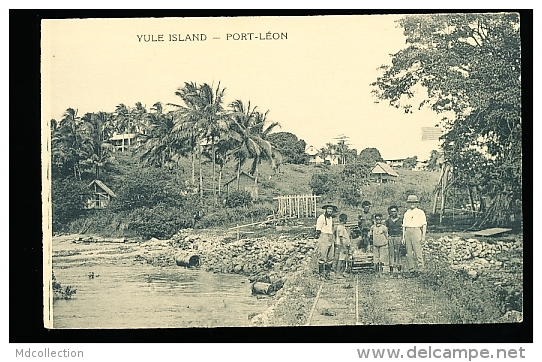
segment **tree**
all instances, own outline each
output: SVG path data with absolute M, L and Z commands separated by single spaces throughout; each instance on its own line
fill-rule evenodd
M 416 167 L 417 163 L 417 156 L 412 156 L 414 157 L 409 157 L 404 160 L 403 163 L 402 167 L 407 169 L 411 170 Z
M 339 157 L 339 164 L 346 164 L 347 156 L 349 152 L 349 149 L 345 139 L 340 139 L 337 144 L 336 143 L 335 150 L 336 152 Z
M 269 135 L 268 139 L 280 153 L 282 155 L 284 163 L 299 164 L 308 164 L 309 156 L 305 152 L 306 144 L 304 140 L 298 138 L 295 134 L 288 132 L 277 132 Z
M 83 165 L 89 165 L 93 170 L 95 180 L 96 179 L 100 179 L 100 169 L 109 165 L 114 162 L 114 158 L 112 155 L 112 146 L 108 141 L 112 135 L 112 130 L 108 126 L 112 117 L 109 113 L 102 112 L 96 113 L 87 113 L 82 118 L 82 126 L 87 135 L 88 142 L 90 143 L 87 156 L 81 163 Z
M 360 152 L 359 157 L 359 158 L 362 162 L 374 165 L 376 162 L 380 162 L 384 160 L 383 159 L 378 149 L 374 148 L 365 148 Z
M 322 147 L 319 151 L 319 152 L 318 156 L 324 160 L 324 164 L 328 157 L 330 157 L 335 154 L 336 150 L 336 145 L 331 143 L 326 143 L 326 147 Z
M 249 173 L 253 176 L 257 174 L 257 168 L 259 163 L 263 160 L 267 160 L 271 163 L 273 168 L 275 167 L 273 155 L 274 155 L 274 148 L 270 141 L 267 139 L 269 135 L 275 127 L 279 126 L 279 122 L 268 122 L 266 118 L 269 111 L 262 113 L 256 111 L 256 107 L 252 108 L 250 102 L 245 106 L 241 100 L 236 100 L 230 104 L 231 114 L 231 121 L 230 128 L 232 132 L 232 137 L 235 141 L 235 147 L 233 151 L 233 155 L 237 161 L 237 175 L 239 179 L 240 170 L 244 163 L 250 158 L 252 158 L 252 162 Z
M 445 118 L 441 121 L 446 131 L 442 138 L 445 161 L 454 166 L 454 172 L 464 172 L 460 165 L 461 156 L 467 149 L 479 149 L 485 158 L 492 161 L 493 167 L 481 171 L 493 176 L 492 181 L 484 186 L 484 193 L 491 198 L 491 205 L 479 225 L 503 225 L 507 223 L 509 214 L 522 197 L 522 151 L 520 23 L 518 14 L 447 14 L 407 16 L 399 21 L 399 25 L 403 28 L 408 47 L 393 55 L 393 65 L 380 67 L 385 72 L 373 83 L 375 96 L 389 101 L 391 105 L 412 113 L 412 106 L 409 101 L 420 87 L 426 88 L 427 96 L 418 106 L 428 105 L 436 112 L 453 112 L 453 119 Z
M 429 160 L 428 160 L 426 168 L 427 170 L 432 171 L 438 170 L 439 166 L 438 161 L 439 163 L 439 158 L 440 156 L 438 151 L 436 150 L 432 150 L 430 154 Z
M 201 159 L 202 147 L 202 143 L 210 144 L 212 149 L 211 154 L 213 166 L 212 185 L 213 189 L 213 193 L 216 197 L 216 174 L 215 143 L 219 140 L 222 133 L 228 130 L 227 115 L 222 105 L 222 101 L 225 89 L 220 87 L 220 82 L 215 90 L 212 86 L 206 83 L 199 86 L 194 83 L 185 83 L 184 88 L 179 88 L 175 94 L 181 98 L 186 106 L 175 105 L 179 110 L 178 126 L 174 129 L 181 131 L 188 131 L 186 135 L 193 141 L 197 141 L 197 146 L 200 166 L 200 196 L 203 196 Z
M 143 140 L 142 145 L 138 149 L 140 160 L 143 164 L 154 165 L 154 166 L 163 167 L 177 161 L 179 157 L 182 157 L 190 153 L 189 141 L 184 136 L 174 132 L 174 113 L 163 113 L 163 106 L 160 102 L 156 102 L 151 108 L 151 111 L 145 114 L 146 120 L 143 124 L 145 125 L 141 132 L 140 136 Z
M 53 132 L 51 141 L 53 174 L 58 176 L 65 177 L 72 174 L 75 179 L 81 180 L 81 162 L 89 157 L 92 152 L 92 139 L 90 133 L 84 128 L 84 122 L 77 114 L 77 110 L 69 107 L 65 112 L 59 124 Z

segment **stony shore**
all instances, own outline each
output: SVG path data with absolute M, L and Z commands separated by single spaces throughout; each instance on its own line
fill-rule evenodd
M 297 237 L 270 232 L 267 235 L 237 240 L 229 235 L 211 231 L 188 230 L 181 231 L 169 240 L 160 240 L 154 239 L 140 244 L 141 252 L 135 256 L 134 260 L 158 266 L 175 264 L 176 255 L 187 252 L 199 255 L 201 263 L 200 267 L 208 272 L 221 273 L 233 273 L 247 276 L 250 282 L 263 282 L 272 284 L 269 309 L 259 315 L 251 317 L 253 324 L 262 326 L 291 324 L 298 325 L 304 321 L 319 282 L 313 272 L 316 241 L 305 236 Z M 501 240 L 497 238 L 484 240 L 447 235 L 427 237 L 424 249 L 426 259 L 443 263 L 467 280 L 484 281 L 485 285 L 490 285 L 498 291 L 507 304 L 504 317 L 513 313 L 513 322 L 521 319 L 523 288 L 523 242 L 521 236 L 506 240 Z M 278 317 L 274 311 L 278 310 L 297 309 L 297 313 L 285 317 L 293 320 L 284 320 L 284 315 Z

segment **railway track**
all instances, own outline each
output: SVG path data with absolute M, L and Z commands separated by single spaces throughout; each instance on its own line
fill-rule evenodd
M 307 319 L 306 326 L 355 325 L 360 325 L 360 279 L 358 273 L 349 275 L 344 279 L 336 279 L 321 282 Z

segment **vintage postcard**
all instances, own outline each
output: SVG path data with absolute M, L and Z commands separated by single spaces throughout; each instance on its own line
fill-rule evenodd
M 459 14 L 218 17 L 199 18 L 43 19 L 41 40 L 44 267 L 44 326 L 57 329 L 234 327 L 518 323 L 523 321 L 522 134 L 520 17 L 515 13 L 463 13 Z

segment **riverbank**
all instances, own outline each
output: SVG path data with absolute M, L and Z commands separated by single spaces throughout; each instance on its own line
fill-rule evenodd
M 445 324 L 518 322 L 522 320 L 523 289 L 523 241 L 521 235 L 505 238 L 475 239 L 465 235 L 432 234 L 423 245 L 427 268 L 419 277 L 408 279 L 388 274 L 379 277 L 363 270 L 359 275 L 350 275 L 346 278 L 322 282 L 315 273 L 316 267 L 315 254 L 316 240 L 308 238 L 302 228 L 290 232 L 280 233 L 271 228 L 263 228 L 237 241 L 236 235 L 223 230 L 198 230 L 184 229 L 168 240 L 108 240 L 87 236 L 65 236 L 55 239 L 53 250 L 54 269 L 63 269 L 75 264 L 91 267 L 100 264 L 141 266 L 176 270 L 176 255 L 188 252 L 200 256 L 200 272 L 226 276 L 234 274 L 249 286 L 257 282 L 267 283 L 272 286 L 266 295 L 252 295 L 250 286 L 244 292 L 247 298 L 266 301 L 266 308 L 259 312 L 251 312 L 246 317 L 249 325 L 260 326 L 338 325 L 361 324 Z M 356 288 L 359 297 L 356 314 Z M 314 302 L 322 285 L 317 303 Z

